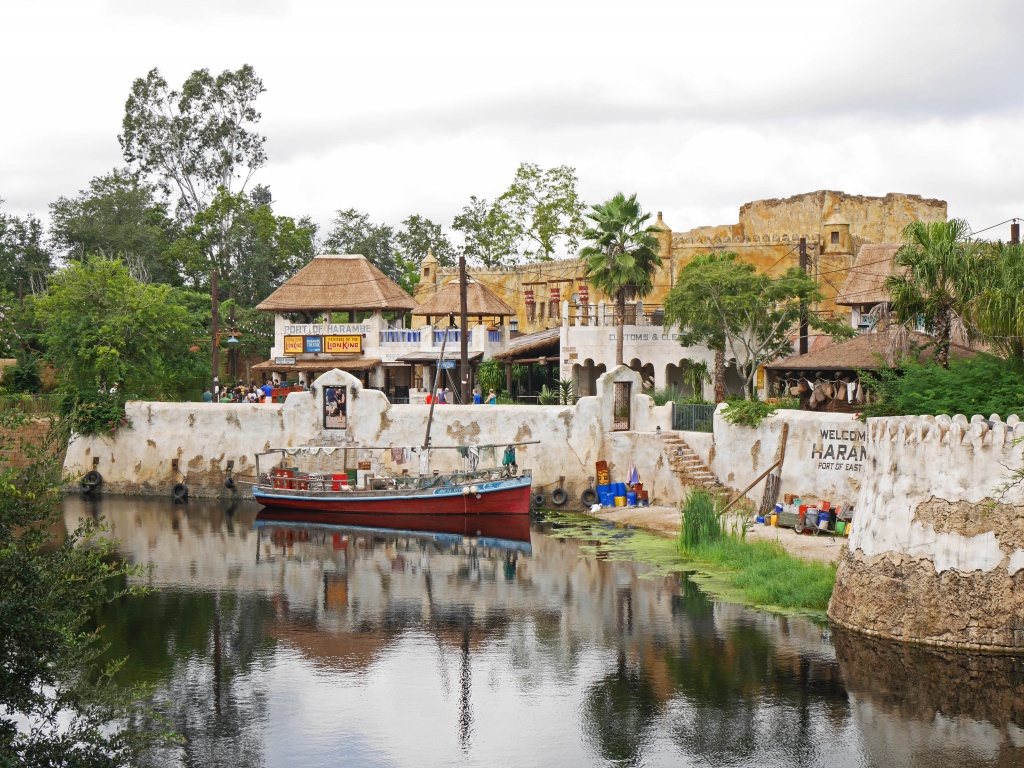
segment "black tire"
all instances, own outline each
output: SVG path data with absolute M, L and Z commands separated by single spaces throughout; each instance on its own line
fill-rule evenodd
M 794 525 L 794 529 L 795 533 L 799 534 L 803 534 L 805 530 L 805 526 L 802 516 Z
M 172 490 L 172 496 L 175 502 L 183 502 L 188 499 L 189 491 L 187 486 L 183 483 L 177 483 Z
M 545 498 L 544 494 L 540 493 L 533 494 L 532 505 L 534 509 L 540 509 L 544 506 L 545 502 Z
M 551 495 L 551 501 L 555 506 L 560 507 L 566 503 L 568 499 L 568 494 L 563 488 L 556 488 Z
M 91 470 L 84 475 L 80 482 L 80 487 L 84 493 L 90 493 L 101 485 L 103 480 L 99 472 L 95 470 Z
M 591 488 L 587 488 L 581 495 L 581 502 L 584 506 L 589 507 L 598 502 L 598 495 L 595 489 Z
M 228 476 L 224 481 L 225 488 L 230 489 L 235 489 L 235 482 L 232 477 Z

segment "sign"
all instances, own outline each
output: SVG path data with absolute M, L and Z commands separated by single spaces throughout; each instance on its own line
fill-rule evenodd
M 455 369 L 456 365 L 456 361 L 452 360 L 444 360 L 441 364 L 441 369 L 446 370 L 451 370 Z
M 293 365 L 297 362 L 294 357 L 275 357 L 273 362 L 277 365 Z
M 324 337 L 324 352 L 331 354 L 358 354 L 362 353 L 362 335 L 330 335 Z
M 763 389 L 765 385 L 765 370 L 764 366 L 760 366 L 757 370 L 756 379 L 756 388 Z
M 858 472 L 863 469 L 867 454 L 864 444 L 867 438 L 867 429 L 825 429 L 820 430 L 821 441 L 811 447 L 811 460 L 818 460 L 816 468 L 820 470 L 849 471 Z
M 304 352 L 308 354 L 314 354 L 323 352 L 323 337 L 319 336 L 304 336 Z
M 370 323 L 317 323 L 315 324 L 286 324 L 283 328 L 284 335 L 293 335 L 304 336 L 311 335 L 315 336 L 349 334 L 365 334 L 372 333 L 373 329 Z
M 302 354 L 304 350 L 303 337 L 301 336 L 284 336 L 284 352 L 286 355 L 295 354 Z
M 368 471 L 372 469 L 372 465 L 371 461 L 365 460 L 361 460 L 357 462 L 357 470 L 362 471 Z

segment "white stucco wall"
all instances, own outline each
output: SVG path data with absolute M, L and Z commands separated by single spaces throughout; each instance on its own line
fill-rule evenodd
M 349 446 L 417 446 L 423 443 L 429 405 L 391 405 L 381 391 L 362 389 L 358 379 L 335 369 L 314 381 L 312 392 L 291 393 L 284 404 L 273 405 L 132 402 L 126 407 L 133 427 L 120 430 L 114 438 L 75 436 L 69 447 L 64 468 L 74 476 L 96 468 L 104 478 L 104 491 L 119 493 L 168 493 L 176 482 L 185 482 L 193 493 L 215 494 L 222 492 L 228 461 L 234 461 L 235 480 L 253 476 L 255 452 L 306 445 Z M 653 500 L 675 488 L 654 430 L 671 427 L 671 406 L 655 407 L 650 397 L 640 394 L 639 375 L 625 367 L 602 376 L 597 396 L 582 398 L 575 406 L 468 405 L 435 406 L 431 433 L 433 445 L 497 445 L 497 460 L 507 442 L 540 440 L 539 444 L 518 447 L 517 458 L 520 468 L 533 470 L 537 490 L 551 492 L 565 476 L 564 487 L 575 501 L 595 474 L 595 461 L 609 461 L 616 480 L 623 479 L 629 461 L 634 458 Z M 320 397 L 324 386 L 348 386 L 348 430 L 329 430 L 322 428 Z M 613 383 L 632 382 L 632 430 L 627 433 L 612 433 Z M 455 450 L 434 450 L 430 457 L 431 469 L 461 469 L 464 461 Z M 180 472 L 176 473 L 171 462 L 177 459 Z
M 833 414 L 786 410 L 778 411 L 755 428 L 731 425 L 723 416 L 724 404 L 717 409 L 714 418 L 714 453 L 711 469 L 725 485 L 738 490 L 744 489 L 777 460 L 783 424 L 789 425 L 785 458 L 782 469 L 780 493 L 793 493 L 805 499 L 823 499 L 835 504 L 850 504 L 857 500 L 865 467 L 867 425 L 850 414 Z M 764 489 L 763 481 L 748 494 L 751 498 L 760 500 Z
M 868 558 L 890 553 L 931 561 L 937 573 L 949 570 L 988 572 L 1003 567 L 1011 575 L 1024 567 L 1024 549 L 1003 552 L 993 531 L 969 537 L 955 532 L 937 532 L 933 526 L 914 519 L 919 505 L 933 498 L 949 502 L 987 503 L 987 499 L 998 498 L 1003 504 L 1024 505 L 1024 488 L 1019 484 L 1002 489 L 1012 473 L 1024 467 L 1023 446 L 1014 443 L 1024 438 L 1024 425 L 1014 415 L 1004 424 L 995 415 L 989 420 L 975 415 L 971 422 L 961 415 L 881 418 L 868 420 L 868 451 L 872 462 L 862 484 L 849 548 Z

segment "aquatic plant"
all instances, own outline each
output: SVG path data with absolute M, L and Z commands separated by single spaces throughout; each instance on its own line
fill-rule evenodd
M 681 513 L 681 528 L 679 542 L 682 552 L 687 553 L 704 543 L 720 538 L 724 533 L 715 498 L 707 489 L 694 487 L 690 490 L 682 504 Z

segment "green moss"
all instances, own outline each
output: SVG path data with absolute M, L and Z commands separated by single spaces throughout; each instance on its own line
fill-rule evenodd
M 589 516 L 551 511 L 547 516 L 552 525 L 547 535 L 587 542 L 583 548 L 584 554 L 606 560 L 639 562 L 649 566 L 640 574 L 640 578 L 654 578 L 682 572 L 691 573 L 702 589 L 717 599 L 744 604 L 777 613 L 803 615 L 822 621 L 835 583 L 836 565 L 805 561 L 788 554 L 778 543 L 762 541 L 754 542 L 728 535 L 696 546 L 683 555 L 676 540 L 637 529 L 621 528 Z

